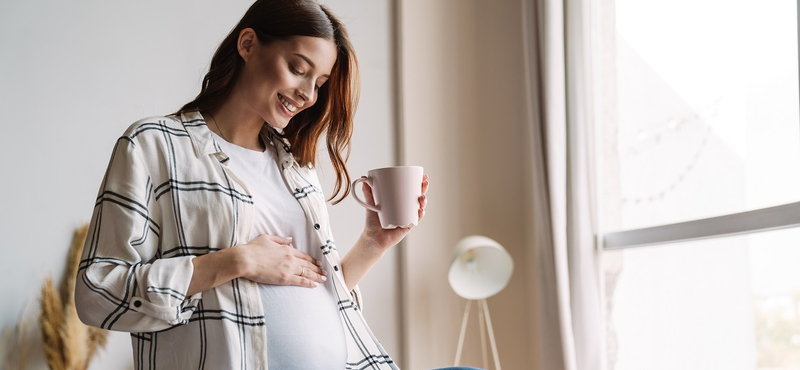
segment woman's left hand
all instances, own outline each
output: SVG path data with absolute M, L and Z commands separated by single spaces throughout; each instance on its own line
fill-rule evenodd
M 366 210 L 366 223 L 363 235 L 370 243 L 374 247 L 384 251 L 397 244 L 410 232 L 411 227 L 390 229 L 383 229 L 377 213 L 370 210 Z M 425 209 L 427 205 L 427 198 L 426 193 L 429 186 L 428 175 L 424 174 L 421 186 L 421 195 L 419 198 L 418 222 L 421 222 L 425 214 Z M 370 187 L 367 183 L 363 183 L 363 190 L 366 203 L 374 206 L 373 194 Z

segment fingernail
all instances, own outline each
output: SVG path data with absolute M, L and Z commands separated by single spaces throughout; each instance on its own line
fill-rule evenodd
M 328 280 L 327 279 L 327 277 L 323 275 L 322 277 L 321 275 L 321 280 L 324 281 Z
M 322 262 L 318 260 L 315 261 L 315 262 L 317 266 L 322 266 Z
M 326 275 L 325 276 L 327 275 L 327 271 L 326 270 L 322 270 L 322 275 Z
M 314 287 L 318 287 L 319 284 L 316 282 L 312 282 L 312 283 Z

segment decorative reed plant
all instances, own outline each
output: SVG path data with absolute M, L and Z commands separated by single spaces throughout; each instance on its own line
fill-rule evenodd
M 34 316 L 25 316 L 27 310 L 23 309 L 16 323 L 13 328 L 6 328 L 0 341 L 2 364 L 0 364 L 0 369 L 7 370 L 23 370 L 27 368 L 27 364 L 31 357 L 31 345 L 34 338 Z
M 41 329 L 43 347 L 46 360 L 51 370 L 86 370 L 97 349 L 105 347 L 107 331 L 84 325 L 78 317 L 74 302 L 75 281 L 82 250 L 88 229 L 88 225 L 84 225 L 75 231 L 69 253 L 60 291 L 57 291 L 52 278 L 48 278 L 44 281 L 40 298 L 41 312 L 39 321 Z

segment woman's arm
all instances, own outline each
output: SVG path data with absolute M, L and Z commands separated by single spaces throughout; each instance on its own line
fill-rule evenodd
M 133 135 L 141 132 L 137 122 L 118 141 L 99 191 L 76 279 L 75 300 L 79 316 L 84 323 L 105 329 L 129 332 L 147 332 L 161 330 L 187 322 L 198 306 L 202 292 L 239 277 L 266 284 L 292 284 L 310 287 L 323 279 L 324 274 L 312 258 L 288 246 L 290 240 L 278 237 L 262 236 L 245 245 L 228 248 L 217 245 L 211 246 L 223 250 L 200 256 L 184 253 L 169 257 L 162 256 L 163 250 L 176 250 L 162 246 L 164 231 L 160 208 L 153 205 L 151 172 L 154 161 L 152 151 L 143 151 L 141 141 L 144 135 Z
M 192 260 L 194 271 L 186 294 L 190 296 L 203 291 L 209 290 L 236 278 L 243 276 L 245 267 L 245 262 L 240 248 L 228 248 L 216 252 L 197 257 Z
M 185 294 L 193 272 L 192 255 L 182 255 L 170 258 L 155 258 L 161 249 L 162 221 L 159 208 L 153 206 L 150 192 L 152 188 L 151 162 L 145 161 L 140 138 L 134 135 L 142 122 L 137 122 L 118 140 L 112 153 L 110 162 L 98 194 L 76 279 L 75 302 L 78 315 L 85 324 L 105 329 L 132 332 L 144 332 L 162 330 L 187 321 L 199 301 L 199 296 L 189 296 Z
M 188 296 L 211 289 L 229 281 L 241 277 L 246 278 L 262 284 L 283 285 L 294 285 L 312 288 L 327 280 L 327 273 L 320 268 L 318 261 L 291 246 L 291 238 L 267 235 L 262 235 L 247 244 L 225 249 L 212 253 L 197 257 L 192 260 L 194 269 L 187 293 Z
M 351 249 L 341 260 L 342 270 L 348 290 L 352 291 L 369 271 L 383 256 L 388 248 L 382 248 L 371 241 L 362 233 L 355 245 Z
M 410 232 L 411 228 L 382 229 L 377 213 L 366 209 L 366 220 L 364 230 L 353 248 L 342 258 L 341 263 L 346 285 L 349 290 L 353 290 L 374 265 L 385 253 L 388 249 L 397 244 Z M 418 215 L 420 222 L 424 216 L 427 203 L 428 175 L 423 175 L 422 190 L 419 200 L 420 207 L 418 211 Z M 369 205 L 374 205 L 371 189 L 367 184 L 363 182 L 363 189 L 365 196 L 365 200 Z

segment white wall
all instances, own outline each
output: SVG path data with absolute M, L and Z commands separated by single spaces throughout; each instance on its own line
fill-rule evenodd
M 161 1 L 111 2 L 95 0 L 55 1 L 0 1 L 0 155 L 4 160 L 0 188 L 0 232 L 5 258 L 0 259 L 4 279 L 0 283 L 0 329 L 13 325 L 24 306 L 30 311 L 38 309 L 37 299 L 43 277 L 49 274 L 60 278 L 73 229 L 90 218 L 96 194 L 115 140 L 129 124 L 142 117 L 170 113 L 195 96 L 214 49 L 250 5 L 251 0 L 215 1 Z M 388 1 L 339 1 L 326 1 L 348 25 L 362 65 L 362 99 L 356 122 L 350 169 L 356 177 L 371 168 L 393 164 L 389 10 Z M 389 254 L 362 285 L 367 303 L 365 315 L 389 351 L 399 357 L 399 320 L 395 254 Z M 344 253 L 357 237 L 363 222 L 363 210 L 350 199 L 330 209 L 340 251 Z M 130 361 L 130 345 L 127 335 L 117 333 L 93 369 L 126 369 Z M 32 369 L 44 368 L 39 348 Z M 330 193 L 334 178 L 329 175 L 322 180 Z

